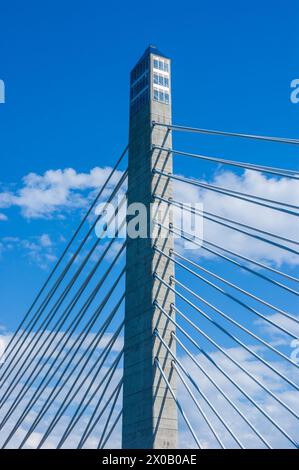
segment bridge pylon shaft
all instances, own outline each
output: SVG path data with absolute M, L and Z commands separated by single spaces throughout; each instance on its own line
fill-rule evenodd
M 172 209 L 167 205 L 156 205 L 154 196 L 158 195 L 166 199 L 172 197 L 172 182 L 164 177 L 153 174 L 154 168 L 166 172 L 172 172 L 172 153 L 155 149 L 155 145 L 171 148 L 172 144 L 171 134 L 166 127 L 153 126 L 153 121 L 171 124 L 171 63 L 169 59 L 154 48 L 149 47 L 133 69 L 131 75 L 128 186 L 126 286 L 123 409 L 122 448 L 164 449 L 177 447 L 177 410 L 175 402 L 155 364 L 155 358 L 157 357 L 173 390 L 177 390 L 174 370 L 171 365 L 172 359 L 166 349 L 154 335 L 155 328 L 175 353 L 175 345 L 170 334 L 174 327 L 154 304 L 155 300 L 166 310 L 174 316 L 171 305 L 175 301 L 173 293 L 154 277 L 155 272 L 167 282 L 174 273 L 174 263 L 154 250 L 154 245 L 168 254 L 173 247 L 173 238 L 169 233 L 159 232 L 153 221 L 154 219 L 172 222 Z

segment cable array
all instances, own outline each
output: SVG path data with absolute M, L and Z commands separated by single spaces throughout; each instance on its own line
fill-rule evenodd
M 200 209 L 158 191 L 160 178 L 198 188 L 197 194 L 211 193 L 222 200 L 236 200 L 250 211 L 261 206 L 270 217 L 282 214 L 294 223 L 299 213 L 299 206 L 276 198 L 210 183 L 201 179 L 169 173 L 155 166 L 152 176 L 158 180 L 150 197 L 159 205 L 152 219 L 160 241 L 163 234 L 175 239 L 174 249 L 167 250 L 161 243 L 152 242 L 152 256 L 166 266 L 171 263 L 175 269 L 175 275 L 168 278 L 160 272 L 153 272 L 153 292 L 157 292 L 151 307 L 170 326 L 170 342 L 166 341 L 158 326 L 151 331 L 155 351 L 164 351 L 152 358 L 153 376 L 162 382 L 167 396 L 177 408 L 180 419 L 180 431 L 186 430 L 199 450 L 205 447 L 236 448 L 260 447 L 273 448 L 280 446 L 298 448 L 299 414 L 296 398 L 299 390 L 298 363 L 290 353 L 289 344 L 298 339 L 299 317 L 293 306 L 299 295 L 298 286 L 299 278 L 284 265 L 280 267 L 227 242 L 233 237 L 274 250 L 297 263 L 299 240 L 292 236 L 226 215 L 208 207 Z M 123 217 L 113 238 L 106 238 L 116 218 L 121 218 L 126 204 L 126 183 L 129 171 L 118 170 L 127 152 L 126 147 L 82 219 L 8 344 L 0 371 L 0 413 L 1 447 L 27 448 L 35 435 L 40 437 L 35 447 L 89 447 L 91 442 L 99 449 L 106 448 L 122 417 L 123 364 L 126 347 L 123 343 L 126 265 L 124 259 L 127 244 L 120 235 L 126 221 Z M 166 155 L 230 167 L 239 171 L 251 171 L 268 175 L 272 178 L 294 181 L 299 179 L 299 171 L 167 148 L 164 143 L 153 146 L 159 158 Z M 170 132 L 184 132 L 255 140 L 297 146 L 299 140 L 212 130 L 153 122 L 153 127 L 166 128 L 165 142 Z M 199 217 L 209 226 L 208 236 L 197 234 L 173 221 L 177 209 L 192 218 Z M 175 303 L 165 306 L 158 294 L 161 287 L 175 298 Z M 160 220 L 159 206 L 165 204 L 171 220 Z M 175 379 L 172 384 L 162 358 L 170 358 L 169 369 Z M 108 205 L 118 200 L 114 213 L 106 220 Z M 101 209 L 92 221 L 93 212 L 101 201 Z M 220 240 L 215 235 L 220 228 L 226 235 Z M 190 252 L 184 245 L 185 241 L 195 249 Z M 105 217 L 100 233 L 95 230 Z
M 81 221 L 8 345 L 0 372 L 1 397 L 0 401 L 2 448 L 27 446 L 36 430 L 42 430 L 37 449 L 46 444 L 57 447 L 73 445 L 76 439 L 79 447 L 86 445 L 90 439 L 96 437 L 101 445 L 106 445 L 111 429 L 111 418 L 121 405 L 119 374 L 122 370 L 123 352 L 120 348 L 123 341 L 124 283 L 124 258 L 126 243 L 119 238 L 121 230 L 125 225 L 125 218 L 120 222 L 113 238 L 107 238 L 109 228 L 121 214 L 126 202 L 126 188 L 127 170 L 121 172 L 118 168 L 128 150 L 126 147 Z M 109 204 L 115 204 L 116 199 L 120 201 L 115 208 L 115 213 L 107 218 L 106 210 Z M 103 222 L 101 232 L 96 234 L 95 229 L 101 218 Z M 91 415 L 91 419 L 85 427 L 85 415 Z M 102 207 L 97 213 L 96 208 L 100 202 Z
M 299 320 L 297 313 L 292 308 L 299 295 L 296 285 L 299 281 L 298 277 L 257 257 L 249 256 L 241 249 L 231 248 L 227 241 L 234 236 L 242 236 L 247 243 L 261 243 L 260 247 L 268 246 L 292 256 L 294 261 L 299 254 L 299 240 L 290 236 L 245 222 L 206 207 L 200 209 L 193 203 L 154 193 L 153 198 L 158 205 L 153 221 L 159 236 L 175 238 L 175 248 L 167 251 L 154 243 L 153 250 L 166 266 L 170 262 L 175 268 L 175 275 L 168 278 L 154 272 L 154 280 L 175 296 L 175 301 L 169 309 L 163 306 L 158 296 L 153 304 L 172 326 L 171 338 L 176 345 L 176 354 L 157 329 L 154 333 L 156 340 L 170 357 L 173 370 L 178 382 L 175 400 L 185 423 L 185 427 L 200 448 L 201 435 L 210 436 L 208 446 L 224 448 L 231 447 L 245 448 L 253 446 L 271 448 L 282 446 L 298 448 L 299 410 L 294 401 L 299 389 L 298 363 L 290 354 L 286 345 L 297 341 Z M 299 205 L 257 194 L 209 183 L 203 180 L 170 173 L 153 168 L 153 176 L 172 182 L 186 183 L 186 193 L 189 185 L 201 189 L 200 195 L 212 191 L 218 198 L 237 199 L 248 211 L 257 207 L 265 208 L 270 216 L 280 213 L 291 218 L 290 225 L 299 213 Z M 240 171 L 252 171 L 287 180 L 299 180 L 299 171 L 249 163 L 168 148 L 162 145 L 155 145 L 153 149 L 165 155 L 172 155 L 180 159 L 186 158 L 234 168 Z M 285 144 L 299 145 L 299 140 L 210 130 L 153 122 L 153 126 L 166 128 L 168 132 L 186 132 L 230 137 Z M 209 224 L 208 236 L 190 231 L 195 218 L 202 219 L 204 224 Z M 225 230 L 223 239 L 212 236 L 219 229 Z M 162 371 L 162 365 L 156 361 L 156 367 Z M 188 225 L 184 226 L 184 218 L 187 214 Z M 170 383 L 165 382 L 171 394 Z M 182 405 L 188 401 L 188 408 Z

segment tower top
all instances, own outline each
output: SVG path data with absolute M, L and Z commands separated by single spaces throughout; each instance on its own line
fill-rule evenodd
M 151 54 L 154 54 L 161 57 L 168 59 L 170 58 L 167 56 L 158 49 L 157 48 L 155 45 L 149 45 L 145 50 L 144 52 L 134 67 L 140 63 L 143 59 Z
M 155 110 L 157 104 L 163 104 L 162 108 L 166 105 L 170 106 L 170 59 L 162 53 L 153 45 L 149 45 L 132 70 L 130 76 L 130 107 L 131 117 L 141 109 L 150 110 L 150 112 L 157 114 Z M 160 110 L 158 114 L 165 113 L 166 110 Z

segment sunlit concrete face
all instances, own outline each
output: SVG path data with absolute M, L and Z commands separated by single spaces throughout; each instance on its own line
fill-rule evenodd
M 167 253 L 173 248 L 173 240 L 171 236 L 167 238 L 156 233 L 154 237 L 132 239 L 128 237 L 127 245 L 125 335 L 123 411 L 123 429 L 122 444 L 123 448 L 177 448 L 177 411 L 175 403 L 163 379 L 153 363 L 157 357 L 174 391 L 176 387 L 175 376 L 171 367 L 171 356 L 153 333 L 156 328 L 163 339 L 175 353 L 175 345 L 171 338 L 172 325 L 158 307 L 152 304 L 156 300 L 164 310 L 174 316 L 170 307 L 174 300 L 174 293 L 154 277 L 155 273 L 167 283 L 174 274 L 173 262 L 154 251 L 154 245 Z M 149 48 L 133 70 L 131 76 L 129 152 L 128 205 L 138 202 L 144 204 L 149 212 L 155 194 L 166 199 L 172 197 L 172 183 L 164 177 L 153 174 L 153 168 L 168 172 L 172 172 L 172 153 L 151 148 L 155 145 L 171 148 L 172 144 L 171 135 L 164 127 L 152 126 L 153 121 L 171 124 L 171 61 L 153 48 Z M 157 215 L 152 213 L 148 219 L 148 224 Z M 167 223 L 172 221 L 171 211 Z

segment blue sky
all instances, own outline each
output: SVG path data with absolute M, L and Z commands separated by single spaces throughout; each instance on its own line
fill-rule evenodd
M 6 104 L 0 106 L 0 147 L 2 167 L 1 180 L 2 185 L 19 185 L 23 176 L 31 172 L 41 174 L 50 169 L 73 167 L 78 171 L 88 171 L 93 167 L 111 164 L 127 141 L 128 127 L 128 103 L 129 71 L 148 43 L 155 44 L 173 59 L 173 119 L 175 123 L 255 133 L 291 136 L 298 136 L 298 106 L 290 103 L 290 81 L 298 75 L 297 55 L 299 39 L 295 29 L 298 22 L 298 2 L 251 2 L 245 5 L 237 1 L 221 2 L 186 2 L 184 6 L 166 1 L 155 7 L 146 6 L 139 2 L 104 4 L 95 1 L 83 2 L 13 2 L 1 5 L 2 22 L 0 34 L 1 56 L 0 78 L 6 83 Z M 20 309 L 30 301 L 40 274 L 18 256 L 11 255 L 1 260 L 4 272 L 4 310 L 11 321 Z M 28 236 L 56 231 L 56 221 L 23 220 L 18 209 L 11 209 L 8 222 L 0 224 L 2 236 Z M 231 145 L 232 141 L 197 139 L 203 150 L 217 151 L 227 145 L 227 152 L 239 154 L 240 147 Z M 281 151 L 287 151 L 278 146 L 270 155 L 261 151 L 259 156 L 265 161 L 281 165 Z M 244 160 L 252 154 L 253 146 L 243 144 Z M 10 302 L 10 295 L 16 287 L 20 294 L 14 306 Z M 60 230 L 67 235 L 69 228 L 68 223 L 61 223 Z M 294 159 L 294 151 L 290 150 L 290 160 Z M 294 163 L 284 159 L 285 166 Z
M 1 53 L 0 76 L 6 87 L 6 103 L 0 105 L 0 147 L 1 163 L 0 192 L 16 194 L 25 184 L 22 179 L 29 174 L 42 175 L 49 170 L 55 171 L 73 168 L 77 174 L 89 175 L 93 168 L 113 165 L 127 141 L 128 131 L 129 72 L 148 44 L 154 44 L 172 59 L 173 123 L 214 129 L 298 138 L 299 105 L 290 102 L 290 82 L 299 76 L 298 63 L 298 29 L 299 13 L 298 2 L 258 1 L 247 3 L 236 1 L 188 1 L 183 3 L 166 1 L 151 5 L 136 1 L 105 3 L 93 1 L 53 2 L 11 1 L 1 5 L 0 49 Z M 0 221 L 1 309 L 0 323 L 10 330 L 16 327 L 51 265 L 52 260 L 59 254 L 82 213 L 82 205 L 79 200 L 78 208 L 62 205 L 56 213 L 31 214 L 22 207 L 12 203 L 0 209 L 4 219 Z M 286 146 L 189 135 L 174 135 L 174 148 L 298 170 L 298 149 Z M 175 172 L 209 181 L 231 177 L 212 165 L 175 157 Z M 265 188 L 267 194 L 285 194 L 294 204 L 292 188 L 273 188 L 268 181 L 242 180 L 242 172 L 235 171 L 235 187 L 246 183 L 250 189 Z M 230 275 L 231 279 L 258 291 L 265 292 L 257 280 L 240 279 L 237 272 L 228 272 L 226 264 L 207 259 L 206 266 Z M 298 276 L 297 264 L 259 253 L 257 257 Z M 293 311 L 299 306 L 275 290 L 268 297 Z M 297 234 L 291 220 L 287 227 L 283 220 L 278 223 L 278 231 Z M 208 199 L 204 202 L 214 208 L 219 203 Z M 83 195 L 96 188 L 86 185 Z M 211 295 L 207 288 L 202 288 L 206 296 Z M 290 347 L 284 346 L 287 354 Z

